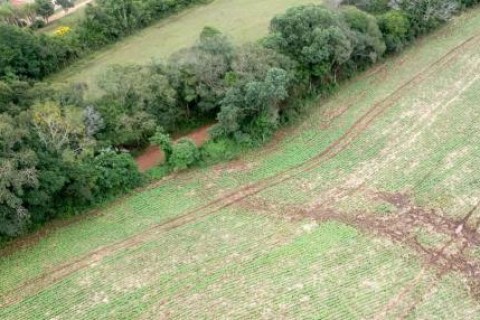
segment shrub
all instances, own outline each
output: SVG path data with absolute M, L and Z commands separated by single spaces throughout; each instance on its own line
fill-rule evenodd
M 462 7 L 467 8 L 475 5 L 479 3 L 480 3 L 480 1 L 478 0 L 460 0 L 460 5 L 461 3 Z
M 371 15 L 354 7 L 344 7 L 342 10 L 342 15 L 345 21 L 351 30 L 351 36 L 350 38 L 353 46 L 353 50 L 351 56 L 351 60 L 356 68 L 362 69 L 375 62 L 383 55 L 386 49 L 386 46 L 384 41 L 376 19 Z
M 42 19 L 36 19 L 31 23 L 30 28 L 34 30 L 35 30 L 43 28 L 46 26 L 46 22 Z
M 165 133 L 164 129 L 160 127 L 158 127 L 154 135 L 150 138 L 150 142 L 155 145 L 159 147 L 164 153 L 165 157 L 165 162 L 168 163 L 172 154 L 173 150 L 173 145 L 169 134 Z
M 56 29 L 54 33 L 55 36 L 62 37 L 66 35 L 72 31 L 70 27 L 66 26 L 61 26 Z
M 347 5 L 351 5 L 356 7 L 363 11 L 377 14 L 385 12 L 389 10 L 389 0 L 347 0 L 342 2 L 342 4 Z
M 263 81 L 253 81 L 230 88 L 225 97 L 221 102 L 221 109 L 217 116 L 218 123 L 212 132 L 213 137 L 223 136 L 233 138 L 239 143 L 253 145 L 264 142 L 272 135 L 274 130 L 278 127 L 282 102 L 288 98 L 291 81 L 291 75 L 285 70 L 278 68 L 271 68 L 267 73 Z
M 240 149 L 239 145 L 235 141 L 231 139 L 223 138 L 218 138 L 220 139 L 211 140 L 205 143 L 200 149 L 200 154 L 202 162 L 206 164 L 212 164 L 224 161 L 232 160 L 239 153 Z
M 187 169 L 198 162 L 200 158 L 200 154 L 198 149 L 194 142 L 191 139 L 183 138 L 173 145 L 173 148 L 171 156 L 168 162 L 171 168 L 175 171 Z
M 409 39 L 410 28 L 410 24 L 408 18 L 403 11 L 397 10 L 393 10 L 395 11 L 390 11 L 382 15 L 378 18 L 379 24 L 380 29 L 383 34 L 387 48 L 387 52 L 397 52 L 402 50 Z
M 140 185 L 142 181 L 142 177 L 138 170 L 136 163 L 130 155 L 125 153 L 118 153 L 111 151 L 105 151 L 93 159 L 93 164 L 98 173 L 98 178 L 96 182 L 96 194 L 97 198 L 104 198 L 110 195 L 115 195 L 132 189 Z
M 459 2 L 456 0 L 393 0 L 391 4 L 394 9 L 399 9 L 403 11 L 409 19 L 412 32 L 415 37 L 430 31 L 434 29 L 444 22 L 450 19 L 459 7 Z

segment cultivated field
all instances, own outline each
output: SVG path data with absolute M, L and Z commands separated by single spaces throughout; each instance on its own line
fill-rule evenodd
M 301 124 L 283 131 L 267 147 L 244 155 L 241 159 L 214 167 L 194 170 L 168 178 L 71 224 L 50 232 L 46 237 L 28 239 L 32 244 L 0 258 L 0 319 L 163 319 L 257 318 L 276 319 L 480 319 L 480 127 L 480 8 L 468 12 L 398 56 L 341 86 L 337 94 L 325 101 L 311 103 L 311 112 Z
M 256 40 L 267 34 L 270 21 L 276 14 L 283 13 L 287 8 L 297 5 L 323 2 L 323 0 L 215 0 L 211 3 L 193 7 L 160 22 L 144 30 L 129 38 L 78 62 L 64 71 L 52 77 L 51 82 L 84 82 L 89 85 L 91 94 L 95 96 L 99 93 L 96 83 L 97 78 L 112 64 L 127 64 L 132 63 L 139 64 L 148 63 L 154 60 L 166 59 L 174 52 L 182 48 L 190 46 L 195 43 L 200 33 L 205 26 L 212 26 L 228 35 L 237 44 Z

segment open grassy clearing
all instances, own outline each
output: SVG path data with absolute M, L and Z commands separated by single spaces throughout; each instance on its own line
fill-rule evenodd
M 338 93 L 313 111 L 298 128 L 284 131 L 276 142 L 235 162 L 181 174 L 124 199 L 91 217 L 54 232 L 38 244 L 1 259 L 0 290 L 3 302 L 0 319 L 77 318 L 210 318 L 214 316 L 229 318 L 412 318 L 437 318 L 474 319 L 480 317 L 479 287 L 475 280 L 480 278 L 479 232 L 480 210 L 471 211 L 480 199 L 478 164 L 480 160 L 478 121 L 480 117 L 478 102 L 480 63 L 480 9 L 469 12 L 399 56 L 342 86 Z
M 66 15 L 51 22 L 46 26 L 45 27 L 38 30 L 38 32 L 46 33 L 48 34 L 52 34 L 56 29 L 60 27 L 65 26 L 72 28 L 74 28 L 78 23 L 80 21 L 84 18 L 85 12 L 86 7 L 83 5 L 77 9 L 73 12 L 69 13 Z
M 104 50 L 98 52 L 82 60 L 51 78 L 51 82 L 86 82 L 90 88 L 90 94 L 95 95 L 100 93 L 96 87 L 96 80 L 111 64 L 148 63 L 153 60 L 166 59 L 175 51 L 190 46 L 197 40 L 200 33 L 205 26 L 212 26 L 228 35 L 234 43 L 239 44 L 250 41 L 254 41 L 267 34 L 270 21 L 276 14 L 283 13 L 287 8 L 297 5 L 324 2 L 320 0 L 216 0 L 206 5 L 197 6 L 164 20 Z
M 85 13 L 86 5 L 93 2 L 95 0 L 76 0 L 75 3 L 75 7 L 70 9 L 66 14 L 63 9 L 57 9 L 54 15 L 49 18 L 49 23 L 43 28 L 36 30 L 39 32 L 44 33 L 51 34 L 58 28 L 63 26 L 67 26 L 73 28 L 84 18 Z

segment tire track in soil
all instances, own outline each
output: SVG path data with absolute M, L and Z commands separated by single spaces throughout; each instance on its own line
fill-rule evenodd
M 116 243 L 102 247 L 68 263 L 47 271 L 43 275 L 25 282 L 13 290 L 3 295 L 0 307 L 5 307 L 20 302 L 25 298 L 39 292 L 44 288 L 60 281 L 64 278 L 101 260 L 105 257 L 122 250 L 144 243 L 153 236 L 159 233 L 168 231 L 211 215 L 244 199 L 259 193 L 264 190 L 278 185 L 299 175 L 313 170 L 325 162 L 333 158 L 345 149 L 370 126 L 372 122 L 398 101 L 401 97 L 404 90 L 411 86 L 420 84 L 427 77 L 454 59 L 460 54 L 462 49 L 475 42 L 479 39 L 480 35 L 474 35 L 450 50 L 440 58 L 425 68 L 390 94 L 375 104 L 362 116 L 338 139 L 317 155 L 306 161 L 258 182 L 241 187 L 237 190 L 216 199 L 204 205 L 189 211 L 182 215 L 159 224 L 153 225 L 140 234 L 137 234 Z M 209 209 L 203 213 L 198 212 Z M 18 296 L 19 291 L 22 295 Z
M 289 212 L 288 218 L 295 220 L 310 219 L 317 222 L 336 221 L 354 228 L 366 234 L 383 237 L 414 250 L 423 260 L 424 264 L 417 276 L 409 282 L 393 297 L 389 301 L 383 309 L 375 315 L 372 319 L 383 319 L 393 312 L 398 314 L 395 319 L 406 319 L 416 309 L 417 305 L 423 302 L 444 276 L 451 273 L 457 273 L 463 275 L 468 282 L 469 293 L 475 300 L 480 301 L 480 259 L 470 257 L 465 254 L 465 249 L 480 246 L 480 233 L 477 229 L 467 226 L 459 231 L 458 226 L 464 225 L 467 219 L 480 208 L 480 201 L 460 220 L 445 217 L 434 210 L 416 206 L 407 195 L 399 193 L 394 194 L 383 192 L 376 192 L 376 199 L 389 203 L 397 209 L 396 213 L 385 217 L 366 212 L 359 212 L 352 214 L 338 211 L 330 207 L 326 207 L 322 204 L 318 205 L 314 203 L 306 208 L 297 206 L 282 208 L 281 212 Z M 416 228 L 422 228 L 448 237 L 447 241 L 439 248 L 425 246 L 419 241 L 415 232 Z M 400 305 L 422 279 L 427 269 L 433 269 L 435 279 L 424 289 L 421 298 L 407 302 L 405 306 Z M 242 207 L 259 210 L 269 216 L 279 210 L 277 206 L 264 199 L 255 199 L 258 201 L 242 203 Z M 359 190 L 355 188 L 352 193 Z
M 459 241 L 464 243 L 461 246 L 458 255 L 454 255 L 454 259 L 459 260 L 468 266 L 455 270 L 466 274 L 469 279 L 469 283 L 467 284 L 470 290 L 470 293 L 475 299 L 480 301 L 480 262 L 466 259 L 464 255 L 464 252 L 467 247 L 473 245 L 480 246 L 480 236 L 478 233 L 478 228 L 468 228 L 465 230 L 469 235 L 467 241 Z M 433 259 L 435 264 L 440 257 L 445 258 L 445 250 L 455 244 L 455 237 L 461 238 L 464 231 L 465 226 L 468 221 L 472 216 L 480 207 L 480 202 L 479 200 L 466 215 L 459 222 L 454 231 L 455 235 L 454 237 L 451 236 L 450 240 L 442 247 L 438 256 Z M 443 266 L 436 275 L 436 282 L 433 282 L 425 291 L 425 292 L 419 300 L 413 302 L 400 318 L 402 319 L 407 319 L 416 309 L 418 305 L 424 302 L 426 297 L 436 286 L 450 271 L 454 270 L 453 267 Z M 476 236 L 477 240 L 476 242 L 471 243 L 472 238 L 472 234 Z M 453 263 L 449 264 L 452 266 Z

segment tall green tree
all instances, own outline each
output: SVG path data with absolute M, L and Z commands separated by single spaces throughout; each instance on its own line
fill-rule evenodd
M 55 4 L 62 7 L 62 9 L 66 12 L 67 12 L 76 5 L 74 0 L 55 0 Z
M 281 102 L 288 98 L 289 94 L 289 86 L 291 82 L 291 78 L 287 71 L 279 68 L 271 68 L 262 81 L 253 81 L 230 88 L 222 102 L 221 109 L 217 116 L 218 124 L 213 131 L 214 135 L 222 135 L 234 138 L 239 142 L 249 144 L 261 143 L 267 140 L 273 133 L 279 124 L 279 114 L 281 110 Z
M 350 29 L 349 37 L 352 44 L 351 63 L 355 69 L 362 69 L 375 62 L 385 53 L 386 47 L 383 37 L 378 25 L 375 17 L 352 6 L 342 8 L 341 12 L 344 20 Z
M 54 3 L 50 0 L 35 0 L 36 7 L 36 11 L 38 15 L 44 18 L 44 19 L 48 24 L 49 17 L 53 15 L 55 11 Z
M 218 110 L 219 106 L 219 102 L 224 95 L 227 89 L 226 84 L 224 80 L 226 75 L 231 69 L 231 64 L 234 54 L 234 48 L 229 39 L 218 31 L 207 26 L 202 32 L 199 40 L 195 45 L 188 49 L 184 49 L 172 55 L 169 61 L 169 77 L 172 84 L 178 93 L 180 102 L 184 106 L 187 116 L 210 115 L 215 114 Z
M 409 19 L 414 35 L 417 36 L 425 33 L 437 27 L 442 23 L 449 20 L 460 7 L 460 3 L 456 0 L 392 0 L 391 5 L 394 9 L 404 11 Z
M 26 137 L 28 132 L 18 124 L 16 120 L 9 116 L 2 114 L 0 116 L 0 236 L 15 236 L 21 233 L 26 227 L 30 219 L 29 211 L 25 208 L 23 199 L 26 189 L 38 186 L 37 172 L 35 167 L 37 160 L 35 153 L 26 147 L 23 141 Z
M 271 32 L 270 38 L 267 43 L 272 47 L 295 60 L 298 61 L 299 71 L 298 76 L 312 77 L 327 82 L 336 81 L 336 73 L 341 65 L 348 61 L 353 50 L 352 44 L 348 35 L 349 29 L 344 22 L 338 12 L 332 10 L 322 6 L 314 5 L 309 5 L 291 8 L 284 14 L 276 17 L 272 20 L 270 28 Z

